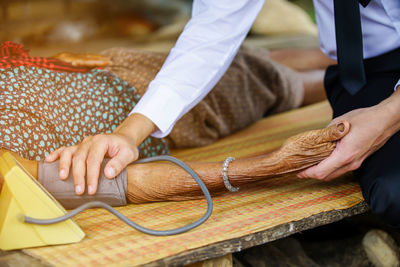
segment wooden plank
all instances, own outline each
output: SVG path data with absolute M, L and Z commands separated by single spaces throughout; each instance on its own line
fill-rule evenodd
M 227 254 L 227 255 L 220 257 L 212 259 L 207 260 L 202 262 L 194 263 L 195 264 L 186 265 L 186 267 L 232 267 L 233 265 L 232 254 Z
M 267 243 L 306 230 L 338 221 L 344 218 L 363 213 L 369 210 L 368 205 L 364 201 L 347 209 L 324 212 L 296 221 L 284 224 L 256 233 L 225 241 L 213 244 L 203 247 L 195 249 L 143 265 L 148 267 L 157 266 L 180 266 L 206 260 L 212 258 L 219 257 L 246 249 L 255 246 Z
M 11 267 L 15 266 L 22 267 L 48 267 L 49 265 L 44 263 L 41 261 L 20 251 L 1 251 L 0 249 L 0 266 L 3 267 Z
M 324 212 L 317 214 L 301 220 L 283 224 L 260 232 L 221 242 L 188 251 L 144 265 L 149 267 L 154 266 L 179 266 L 186 265 L 221 257 L 255 246 L 263 244 L 292 235 L 299 232 L 338 221 L 344 218 L 363 213 L 369 210 L 368 205 L 364 202 L 360 203 L 347 209 Z M 21 266 L 44 267 L 50 266 L 20 251 L 5 252 L 0 250 L 0 266 Z M 214 265 L 207 265 L 207 267 L 211 267 Z M 211 260 L 209 264 L 214 264 Z M 189 267 L 196 267 L 196 265 Z

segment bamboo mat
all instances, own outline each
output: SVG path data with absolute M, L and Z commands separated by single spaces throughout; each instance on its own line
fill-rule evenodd
M 186 251 L 265 230 L 275 226 L 299 220 L 323 212 L 348 208 L 363 201 L 359 186 L 354 180 L 343 178 L 328 183 L 288 177 L 270 180 L 258 187 L 214 198 L 214 212 L 208 221 L 192 231 L 180 235 L 167 237 L 156 237 L 143 234 L 127 226 L 105 211 L 97 209 L 84 212 L 76 217 L 76 221 L 87 235 L 82 242 L 75 244 L 29 249 L 23 251 L 49 264 L 59 266 L 136 266 L 179 254 Z M 245 157 L 261 154 L 276 148 L 290 136 L 306 130 L 325 127 L 330 120 L 331 112 L 327 101 L 315 105 L 266 118 L 238 133 L 206 147 L 178 151 L 174 151 L 173 155 L 186 161 L 222 161 L 226 156 Z M 206 211 L 206 200 L 195 200 L 193 201 L 154 203 L 138 205 L 130 205 L 118 209 L 123 213 L 136 222 L 150 228 L 167 229 L 182 226 L 197 219 Z

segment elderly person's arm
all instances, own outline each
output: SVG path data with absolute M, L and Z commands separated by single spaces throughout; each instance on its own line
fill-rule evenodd
M 336 145 L 337 141 L 341 139 L 348 133 L 350 126 L 346 120 L 327 128 L 301 133 L 288 139 L 278 150 L 255 157 L 238 159 L 230 163 L 227 169 L 227 176 L 232 186 L 250 186 L 262 181 L 288 174 L 292 174 L 316 164 L 330 155 Z M 176 165 L 163 162 L 132 164 L 127 167 L 127 188 L 126 197 L 129 202 L 138 203 L 157 201 L 195 199 L 203 196 L 201 189 L 189 174 Z M 215 195 L 228 192 L 222 177 L 222 162 L 187 162 L 201 178 L 211 193 Z M 18 160 L 33 177 L 38 178 L 38 162 L 23 159 L 14 154 Z M 0 190 L 3 181 L 0 175 Z M 48 179 L 59 179 L 50 175 Z M 0 154 L 4 152 L 0 148 Z M 63 184 L 62 188 L 67 188 Z

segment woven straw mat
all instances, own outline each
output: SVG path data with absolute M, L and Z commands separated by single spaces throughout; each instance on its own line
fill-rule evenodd
M 82 242 L 74 244 L 44 247 L 24 250 L 28 254 L 40 259 L 49 264 L 59 266 L 127 266 L 135 266 L 151 262 L 186 251 L 265 230 L 275 226 L 302 219 L 318 213 L 339 209 L 345 209 L 363 201 L 359 186 L 356 182 L 350 179 L 339 179 L 329 183 L 313 180 L 288 178 L 271 179 L 259 187 L 214 198 L 214 211 L 209 220 L 199 227 L 184 234 L 166 237 L 157 237 L 144 234 L 129 227 L 112 215 L 102 209 L 91 209 L 80 214 L 74 218 L 87 235 Z M 186 161 L 220 161 L 230 155 L 237 158 L 258 155 L 279 147 L 288 137 L 307 130 L 326 127 L 331 117 L 331 111 L 327 101 L 314 105 L 266 118 L 238 133 L 223 139 L 210 146 L 173 152 L 172 155 Z M 155 229 L 169 229 L 185 225 L 201 217 L 206 209 L 205 199 L 180 202 L 169 202 L 134 205 L 118 208 L 122 213 L 141 225 Z

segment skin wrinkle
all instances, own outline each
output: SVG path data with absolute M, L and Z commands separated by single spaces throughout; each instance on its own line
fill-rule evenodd
M 299 134 L 288 139 L 278 150 L 261 156 L 243 159 L 237 159 L 229 164 L 228 173 L 229 180 L 233 186 L 250 186 L 255 184 L 260 181 L 285 175 L 292 174 L 305 169 L 318 163 L 329 156 L 331 152 L 335 149 L 337 141 L 348 133 L 350 126 L 347 121 L 343 122 L 325 129 L 315 130 Z M 128 198 L 130 202 L 139 203 L 152 201 L 175 200 L 184 200 L 202 197 L 202 192 L 198 186 L 189 175 L 182 170 L 171 164 L 165 163 L 148 163 L 146 164 L 137 164 L 129 166 L 128 171 Z M 222 166 L 222 162 L 188 162 L 189 166 L 193 168 L 203 180 L 212 194 L 215 195 L 228 192 L 223 183 L 221 170 Z

